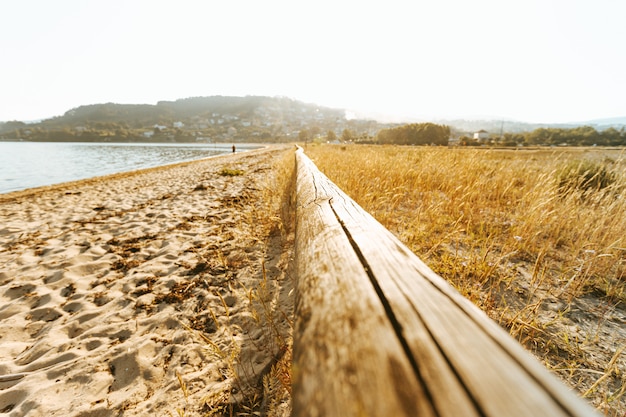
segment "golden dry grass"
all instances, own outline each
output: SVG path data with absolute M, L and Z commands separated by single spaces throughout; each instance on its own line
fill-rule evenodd
M 504 150 L 382 146 L 321 146 L 308 146 L 305 152 L 327 176 L 397 236 L 433 269 L 499 323 L 565 381 L 606 415 L 623 416 L 626 409 L 626 365 L 622 347 L 626 342 L 626 201 L 624 194 L 626 161 L 623 151 L 602 149 L 560 149 Z M 613 184 L 601 190 L 571 186 L 571 193 L 558 188 L 564 167 L 577 165 L 582 161 L 590 161 L 610 174 Z

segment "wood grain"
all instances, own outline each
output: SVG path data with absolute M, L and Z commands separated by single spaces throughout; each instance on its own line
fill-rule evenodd
M 431 270 L 388 231 L 322 174 L 300 148 L 296 153 L 297 167 L 296 258 L 297 294 L 294 336 L 293 416 L 587 416 L 596 415 L 593 409 L 564 386 L 502 329 Z

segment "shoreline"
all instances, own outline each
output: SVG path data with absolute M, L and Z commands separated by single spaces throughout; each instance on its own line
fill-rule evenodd
M 10 416 L 104 416 L 175 415 L 183 411 L 186 416 L 203 415 L 212 410 L 235 410 L 239 407 L 271 407 L 287 416 L 289 405 L 285 395 L 263 392 L 263 380 L 290 345 L 291 283 L 289 268 L 293 241 L 277 217 L 281 209 L 278 163 L 293 154 L 291 146 L 277 146 L 224 155 L 25 190 L 0 195 L 0 344 L 0 411 Z M 273 404 L 250 404 L 259 392 Z M 240 176 L 219 175 L 225 168 L 241 170 Z
M 168 163 L 161 165 L 135 169 L 85 178 L 45 185 L 4 192 L 0 192 L 0 202 L 2 202 L 4 196 L 9 196 L 16 193 L 30 193 L 31 190 L 35 192 L 59 186 L 79 184 L 84 181 L 112 178 L 121 175 L 139 173 L 148 170 L 158 169 L 181 164 L 191 163 L 204 160 L 232 155 L 234 154 L 229 151 L 218 154 L 198 159 Z M 281 145 L 269 144 L 261 144 L 257 146 L 253 144 L 241 144 L 249 147 L 254 146 L 256 147 L 236 152 L 237 153 L 253 152 L 262 149 L 264 149 L 275 147 Z M 230 149 L 231 145 L 224 145 L 225 149 Z M 92 144 L 90 143 L 73 142 L 71 143 L 88 144 Z M 155 142 L 155 144 L 145 144 L 146 145 L 162 145 Z M 102 143 L 94 143 L 94 145 L 99 145 Z M 170 144 L 173 146 L 177 146 L 177 144 Z M 116 143 L 113 143 L 113 145 L 120 145 Z M 134 145 L 132 142 L 130 145 Z

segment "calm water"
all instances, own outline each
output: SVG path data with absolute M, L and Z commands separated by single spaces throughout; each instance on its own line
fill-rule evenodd
M 122 144 L 100 143 L 44 143 L 22 142 L 0 142 L 0 194 L 19 190 L 121 172 L 204 158 L 215 155 L 232 152 L 231 145 L 223 144 Z M 237 145 L 237 151 L 256 147 L 252 145 Z

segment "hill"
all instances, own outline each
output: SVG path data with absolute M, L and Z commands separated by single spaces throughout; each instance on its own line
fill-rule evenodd
M 618 127 L 622 127 L 626 126 L 626 117 L 615 117 L 611 118 L 596 119 L 589 121 L 588 124 L 597 126 Z
M 306 104 L 292 99 L 257 96 L 236 97 L 232 96 L 212 96 L 187 98 L 174 101 L 160 101 L 156 105 L 142 104 L 118 104 L 112 103 L 88 105 L 82 106 L 69 110 L 62 116 L 45 120 L 40 124 L 48 126 L 87 125 L 100 122 L 126 123 L 134 127 L 149 127 L 155 124 L 171 124 L 175 122 L 188 123 L 204 119 L 208 123 L 211 118 L 226 116 L 230 118 L 249 119 L 264 117 L 274 120 L 298 114 L 311 115 L 317 115 L 321 114 L 326 117 L 343 117 L 343 111 L 325 108 L 312 104 Z
M 327 108 L 282 97 L 249 96 L 243 97 L 221 96 L 187 98 L 174 101 L 160 101 L 156 105 L 144 104 L 122 104 L 110 103 L 86 105 L 68 110 L 65 114 L 36 123 L 8 122 L 0 125 L 0 137 L 6 139 L 17 139 L 41 141 L 178 141 L 182 142 L 245 141 L 272 141 L 296 138 L 302 129 L 312 129 L 318 133 L 332 130 L 338 133 L 354 124 L 347 121 L 343 110 Z

